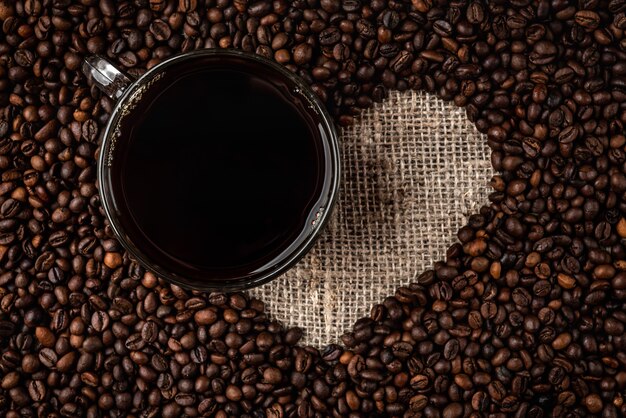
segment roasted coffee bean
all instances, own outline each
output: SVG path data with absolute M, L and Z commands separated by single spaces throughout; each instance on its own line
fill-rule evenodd
M 310 45 L 306 43 L 298 44 L 294 49 L 292 54 L 294 62 L 298 65 L 304 65 L 310 62 L 312 58 L 313 49 Z
M 474 24 L 479 24 L 483 22 L 485 18 L 485 15 L 482 3 L 479 1 L 472 1 L 469 5 L 467 9 L 466 16 L 469 23 Z
M 171 35 L 171 30 L 168 24 L 164 20 L 157 19 L 152 22 L 150 26 L 150 33 L 153 34 L 155 39 L 159 41 L 165 41 L 169 39 Z
M 529 57 L 530 61 L 534 64 L 539 65 L 543 65 L 548 64 L 552 62 L 556 59 L 558 51 L 557 47 L 552 43 L 546 40 L 542 40 L 533 45 L 533 50 Z
M 44 384 L 41 380 L 31 380 L 28 385 L 28 392 L 33 402 L 40 402 L 45 399 L 47 390 Z
M 143 327 L 141 333 L 141 337 L 145 342 L 150 343 L 155 342 L 158 336 L 158 328 L 155 322 L 151 321 L 146 321 L 146 322 Z
M 43 365 L 48 368 L 51 368 L 55 366 L 58 358 L 57 354 L 51 349 L 49 348 L 44 348 L 39 351 L 39 359 L 42 365 Z
M 336 44 L 341 38 L 341 33 L 337 28 L 331 27 L 326 29 L 321 32 L 319 36 L 319 40 L 320 44 L 324 46 Z
M 107 313 L 103 311 L 97 311 L 92 314 L 91 319 L 91 325 L 95 331 L 99 333 L 103 331 L 108 328 L 109 324 L 109 317 Z
M 575 22 L 587 30 L 593 30 L 597 28 L 600 23 L 600 19 L 599 15 L 595 12 L 591 10 L 581 10 L 575 13 Z

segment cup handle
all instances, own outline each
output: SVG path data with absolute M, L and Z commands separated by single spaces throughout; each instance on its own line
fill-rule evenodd
M 85 75 L 90 80 L 109 97 L 114 100 L 118 100 L 132 82 L 131 78 L 124 73 L 102 56 L 94 55 L 84 59 L 82 67 L 82 71 Z

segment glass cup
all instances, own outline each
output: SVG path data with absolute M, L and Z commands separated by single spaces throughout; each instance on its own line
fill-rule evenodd
M 275 278 L 290 268 L 308 252 L 328 220 L 338 192 L 340 166 L 338 138 L 334 123 L 322 103 L 305 82 L 290 71 L 274 62 L 254 54 L 232 50 L 207 49 L 182 54 L 171 57 L 152 68 L 135 81 L 101 56 L 91 56 L 83 62 L 83 71 L 88 78 L 116 103 L 105 129 L 98 158 L 97 173 L 101 202 L 112 230 L 124 248 L 143 266 L 165 280 L 185 288 L 207 291 L 229 291 L 245 289 L 263 284 Z M 235 270 L 215 275 L 210 268 L 191 268 L 183 263 L 165 262 L 163 258 L 147 246 L 145 237 L 140 236 L 129 218 L 125 200 L 115 197 L 115 177 L 120 176 L 121 168 L 115 157 L 121 142 L 126 139 L 126 131 L 132 127 L 134 112 L 141 100 L 158 93 L 159 83 L 165 73 L 174 74 L 183 73 L 191 68 L 208 68 L 222 64 L 227 61 L 234 71 L 254 71 L 270 75 L 289 88 L 290 102 L 296 106 L 300 112 L 314 118 L 315 134 L 323 143 L 323 186 L 316 197 L 315 210 L 300 234 L 277 256 L 252 271 L 239 272 Z

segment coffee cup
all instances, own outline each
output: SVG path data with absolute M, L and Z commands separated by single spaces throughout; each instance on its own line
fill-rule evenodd
M 207 49 L 169 57 L 134 80 L 103 57 L 93 56 L 84 61 L 83 70 L 90 80 L 114 101 L 115 105 L 103 135 L 99 151 L 97 173 L 101 203 L 112 231 L 131 257 L 158 276 L 172 283 L 189 289 L 227 291 L 243 289 L 262 284 L 284 273 L 308 252 L 328 220 L 338 191 L 340 167 L 338 140 L 334 123 L 321 102 L 304 81 L 284 67 L 257 55 L 240 51 Z

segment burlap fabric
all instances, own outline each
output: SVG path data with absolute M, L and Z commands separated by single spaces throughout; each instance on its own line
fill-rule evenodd
M 393 294 L 397 287 L 411 282 L 423 271 L 444 258 L 447 247 L 454 242 L 456 231 L 466 222 L 467 216 L 475 212 L 487 201 L 488 183 L 493 173 L 485 139 L 468 120 L 463 110 L 425 93 L 410 92 L 406 93 L 392 92 L 388 100 L 363 113 L 356 125 L 341 132 L 343 169 L 341 194 L 330 222 L 311 252 L 295 267 L 273 282 L 249 292 L 265 302 L 272 317 L 289 326 L 299 326 L 305 330 L 303 342 L 319 347 L 335 341 L 359 318 L 368 315 L 372 305 Z

